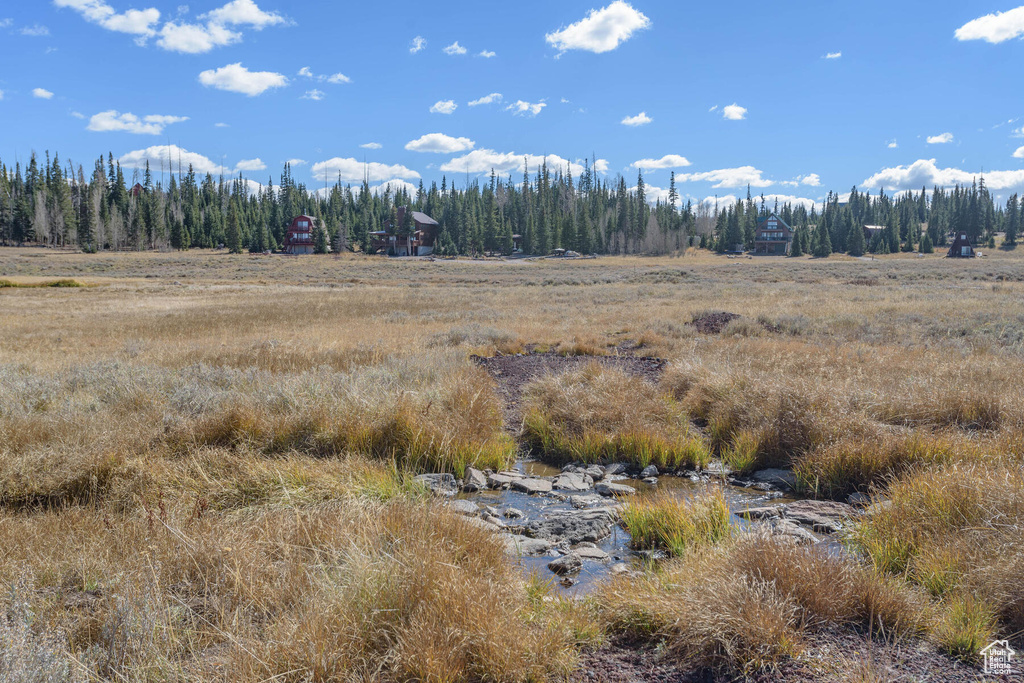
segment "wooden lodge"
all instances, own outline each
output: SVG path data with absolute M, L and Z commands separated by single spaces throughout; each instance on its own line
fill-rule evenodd
M 283 251 L 288 254 L 314 254 L 313 228 L 315 219 L 305 215 L 300 215 L 292 220 L 286 230 L 285 238 L 283 246 Z
M 755 230 L 754 255 L 788 255 L 791 249 L 794 231 L 787 223 L 776 214 L 772 213 L 760 219 Z
M 436 240 L 439 230 L 439 224 L 429 216 L 421 212 L 415 211 L 411 212 L 413 226 L 410 234 L 403 233 L 402 227 L 408 207 L 398 207 L 397 212 L 397 225 L 392 225 L 390 220 L 385 223 L 382 230 L 370 233 L 372 239 L 371 250 L 375 253 L 384 253 L 390 256 L 424 256 L 433 254 Z
M 974 258 L 977 254 L 971 241 L 966 232 L 957 232 L 947 253 L 947 258 Z

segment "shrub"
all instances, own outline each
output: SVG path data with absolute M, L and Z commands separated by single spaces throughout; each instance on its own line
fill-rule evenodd
M 684 500 L 671 493 L 658 493 L 633 500 L 620 510 L 622 522 L 631 537 L 631 546 L 635 549 L 662 549 L 677 557 L 684 554 L 689 548 L 714 544 L 728 537 L 731 532 L 731 514 L 721 489 L 714 489 L 690 500 Z

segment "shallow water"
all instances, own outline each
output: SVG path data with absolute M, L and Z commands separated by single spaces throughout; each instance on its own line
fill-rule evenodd
M 547 570 L 547 564 L 560 555 L 555 552 L 537 557 L 523 557 L 519 560 L 524 571 L 551 581 L 558 591 L 568 595 L 588 593 L 598 581 L 608 576 L 610 567 L 617 562 L 633 563 L 640 561 L 629 548 L 630 537 L 627 531 L 616 523 L 611 535 L 595 544 L 611 556 L 611 561 L 598 561 L 584 560 L 582 571 L 572 576 L 576 583 L 569 587 L 561 586 L 559 577 Z M 685 477 L 662 475 L 655 487 L 637 479 L 623 479 L 622 482 L 637 489 L 637 495 L 649 495 L 658 490 L 671 492 L 681 498 L 691 498 L 713 487 L 721 487 L 732 512 L 732 523 L 740 528 L 746 528 L 751 523 L 736 514 L 750 507 L 759 505 L 791 502 L 797 499 L 754 489 L 734 486 L 722 481 L 694 482 Z M 510 490 L 491 490 L 470 494 L 461 494 L 459 498 L 476 502 L 481 505 L 495 507 L 500 513 L 509 507 L 519 509 L 526 517 L 521 520 L 503 520 L 511 524 L 524 524 L 537 519 L 575 511 L 569 502 L 541 495 L 530 495 Z M 518 461 L 514 469 L 533 476 L 554 476 L 562 472 L 559 468 L 535 461 Z M 591 491 L 580 495 L 592 495 Z

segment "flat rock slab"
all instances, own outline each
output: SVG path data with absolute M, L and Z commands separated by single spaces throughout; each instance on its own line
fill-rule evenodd
M 529 537 L 544 539 L 556 544 L 566 541 L 571 545 L 587 542 L 597 542 L 609 536 L 614 522 L 614 518 L 611 513 L 604 511 L 592 511 L 599 514 L 580 514 L 568 515 L 532 521 L 526 527 L 525 532 Z
M 518 556 L 535 556 L 542 555 L 548 552 L 551 547 L 551 543 L 547 540 L 527 537 L 520 535 L 505 535 L 502 539 L 506 545 L 506 551 L 510 554 Z
M 628 495 L 635 495 L 636 489 L 630 486 L 608 482 L 600 482 L 595 486 L 595 490 L 598 494 L 609 497 L 613 496 Z
M 548 569 L 559 575 L 564 575 L 579 572 L 582 566 L 582 561 L 579 555 L 573 552 L 566 555 L 551 562 L 547 565 Z
M 803 500 L 785 505 L 785 519 L 807 526 L 821 533 L 834 533 L 842 529 L 847 524 L 849 520 L 857 516 L 856 510 L 848 504 L 830 501 Z
M 510 477 L 500 473 L 487 476 L 487 484 L 490 489 L 504 489 L 510 487 L 513 481 L 519 480 L 519 477 Z
M 599 548 L 588 546 L 580 546 L 573 548 L 573 552 L 583 560 L 598 561 L 605 561 L 610 559 L 610 555 Z
M 544 479 L 523 478 L 514 480 L 511 484 L 511 488 L 524 493 L 531 494 L 548 493 L 552 491 L 552 482 Z
M 739 516 L 755 520 L 774 519 L 781 518 L 785 508 L 780 505 L 775 505 L 771 506 L 761 506 L 749 508 L 740 512 Z
M 574 509 L 582 509 L 591 508 L 596 506 L 605 504 L 605 500 L 601 496 L 594 494 L 588 495 L 578 495 L 570 496 L 568 500 Z
M 448 508 L 460 514 L 467 515 L 476 515 L 479 511 L 479 507 L 477 503 L 469 500 L 453 500 L 446 504 Z
M 749 477 L 752 481 L 770 484 L 785 489 L 794 489 L 797 483 L 794 471 L 781 469 L 770 468 L 755 472 Z
M 586 474 L 570 472 L 566 472 L 555 477 L 553 484 L 553 489 L 575 492 L 580 492 L 589 490 L 593 485 L 593 478 Z

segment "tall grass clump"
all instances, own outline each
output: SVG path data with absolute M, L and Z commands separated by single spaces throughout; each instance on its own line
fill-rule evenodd
M 661 468 L 702 466 L 710 460 L 710 453 L 700 436 L 691 428 L 687 414 L 678 403 L 644 380 L 619 370 L 592 363 L 582 368 L 531 382 L 524 391 L 524 410 L 523 437 L 532 450 L 551 462 L 595 462 L 628 461 L 643 466 L 654 464 Z
M 620 510 L 621 521 L 631 536 L 631 546 L 638 550 L 661 549 L 674 556 L 681 556 L 690 548 L 715 544 L 729 537 L 732 531 L 730 522 L 731 514 L 721 489 L 714 489 L 689 500 L 684 500 L 670 493 L 660 492 L 631 501 Z

